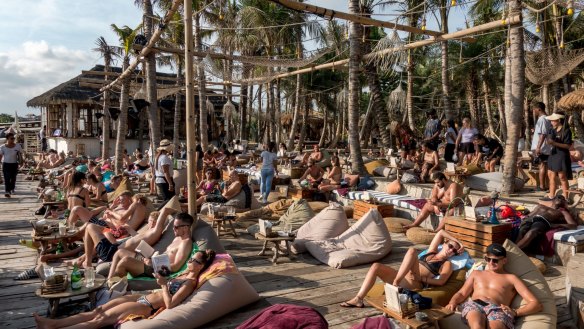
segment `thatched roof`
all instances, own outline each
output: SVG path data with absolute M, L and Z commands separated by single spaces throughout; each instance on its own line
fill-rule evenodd
M 97 87 L 82 85 L 80 83 L 81 79 L 84 78 L 100 81 L 105 81 L 104 75 L 81 74 L 76 77 L 53 88 L 40 95 L 33 98 L 27 102 L 27 107 L 44 107 L 53 104 L 61 104 L 67 102 L 73 102 L 83 104 L 96 104 L 100 101 L 99 96 L 101 93 Z M 162 98 L 178 92 L 173 81 L 163 80 L 159 80 L 156 84 L 172 88 L 172 92 L 164 91 L 161 90 L 164 94 Z M 136 92 L 140 87 L 142 82 L 142 78 L 138 78 L 139 81 L 133 81 L 132 91 Z M 157 73 L 157 77 L 167 77 L 174 78 L 175 74 L 165 73 Z M 104 65 L 97 65 L 89 71 L 104 71 Z M 121 73 L 122 69 L 118 67 L 110 67 L 111 72 Z M 136 70 L 136 75 L 140 72 Z M 113 98 L 117 96 L 115 92 Z
M 575 111 L 584 109 L 584 89 L 580 89 L 569 93 L 562 97 L 558 102 L 557 106 L 562 109 L 568 111 Z

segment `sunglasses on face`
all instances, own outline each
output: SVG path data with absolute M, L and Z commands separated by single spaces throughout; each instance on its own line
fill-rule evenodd
M 172 226 L 175 228 L 173 229 L 178 229 L 182 227 L 186 227 L 190 225 L 184 224 L 182 225 L 178 225 Z
M 498 264 L 501 259 L 497 258 L 492 258 L 485 256 L 484 255 L 484 260 L 488 263 Z
M 458 255 L 458 250 L 453 244 L 449 243 L 447 245 L 449 249 L 453 250 L 454 254 L 457 255 Z
M 187 262 L 192 263 L 194 262 L 200 265 L 203 265 L 203 263 L 204 262 L 200 261 L 194 257 L 188 260 L 190 261 Z

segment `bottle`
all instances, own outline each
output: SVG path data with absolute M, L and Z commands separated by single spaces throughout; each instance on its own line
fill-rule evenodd
M 56 254 L 60 254 L 64 252 L 64 248 L 62 240 L 61 242 L 60 240 L 57 246 L 56 253 Z
M 68 219 L 68 218 L 70 214 L 70 210 L 68 209 L 65 210 L 63 215 L 64 219 Z
M 173 157 L 173 169 L 178 170 L 178 162 L 176 157 Z
M 73 290 L 77 290 L 81 288 L 82 286 L 81 278 L 81 274 L 76 263 L 74 266 L 71 275 L 71 289 Z
M 56 201 L 61 201 L 63 200 L 63 196 L 61 191 L 59 189 L 57 192 Z

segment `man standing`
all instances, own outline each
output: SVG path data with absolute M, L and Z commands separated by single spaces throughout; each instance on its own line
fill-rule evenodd
M 472 329 L 479 328 L 513 328 L 513 323 L 515 318 L 540 312 L 542 308 L 541 304 L 523 282 L 516 275 L 508 273 L 504 270 L 504 266 L 507 262 L 506 251 L 502 245 L 494 243 L 487 247 L 487 253 L 484 258 L 487 263 L 485 270 L 477 270 L 473 271 L 463 286 L 452 298 L 446 308 L 453 312 L 462 302 L 462 317 Z M 516 294 L 520 295 L 526 303 L 517 309 L 510 308 L 511 303 Z M 466 299 L 472 295 L 471 300 Z
M 12 133 L 6 133 L 6 143 L 0 146 L 0 162 L 2 162 L 3 167 L 2 167 L 5 185 L 5 197 L 10 198 L 14 193 L 19 163 L 19 159 L 22 155 L 22 149 L 21 145 L 15 142 L 15 135 Z
M 547 161 L 551 151 L 551 145 L 548 144 L 546 136 L 552 128 L 550 123 L 546 118 L 545 104 L 538 102 L 532 106 L 533 114 L 538 118 L 535 126 L 532 143 L 531 144 L 531 149 L 534 159 L 534 164 L 539 164 L 539 186 L 535 189 L 538 191 L 546 191 Z
M 46 125 L 44 125 L 39 132 L 38 136 L 40 141 L 41 147 L 41 153 L 44 155 L 46 153 L 48 146 L 47 148 L 46 129 Z
M 437 151 L 440 141 L 439 137 L 441 130 L 441 126 L 440 122 L 437 118 L 436 110 L 432 109 L 427 112 L 428 120 L 425 127 L 424 136 L 424 141 L 428 142 L 427 146 L 432 150 Z

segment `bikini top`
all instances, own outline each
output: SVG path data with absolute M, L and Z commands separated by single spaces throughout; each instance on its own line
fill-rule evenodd
M 437 261 L 431 261 L 429 262 L 426 260 L 428 256 L 438 254 L 435 252 L 430 252 L 420 258 L 419 262 L 435 276 L 439 275 L 440 273 L 440 269 L 442 266 L 446 261 L 445 260 Z
M 178 280 L 180 279 L 175 279 L 171 281 L 169 281 L 167 282 L 167 286 L 170 294 L 172 295 L 176 294 L 182 285 L 190 279 Z
M 85 204 L 85 198 L 80 195 L 83 192 L 84 188 L 81 188 L 78 194 L 68 194 L 68 198 L 71 197 L 79 198 L 79 199 L 83 201 L 83 207 L 87 206 Z

